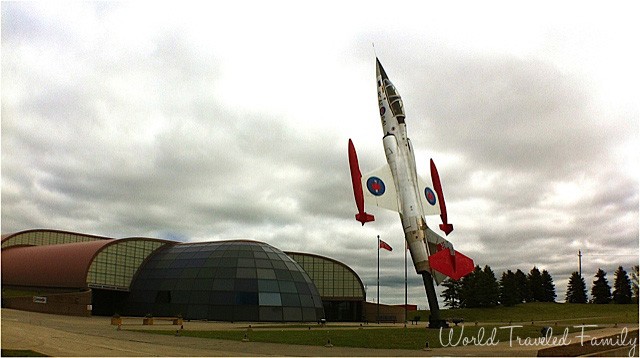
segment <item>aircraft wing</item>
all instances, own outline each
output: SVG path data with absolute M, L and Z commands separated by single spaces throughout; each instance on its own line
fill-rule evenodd
M 364 193 L 365 205 L 373 205 L 394 211 L 399 212 L 398 199 L 392 174 L 388 164 L 386 164 L 381 167 L 373 171 L 362 176 L 362 185 Z M 421 195 L 421 201 L 425 215 L 439 215 L 441 214 L 439 201 L 432 182 L 419 177 L 418 180 L 419 191 Z
M 474 267 L 474 261 L 465 255 L 453 249 L 453 246 L 450 242 L 434 232 L 430 228 L 426 228 L 426 237 L 429 254 L 429 262 L 432 274 L 437 284 L 440 284 L 445 277 L 450 277 L 456 281 L 473 271 Z
M 362 176 L 362 184 L 364 195 L 364 202 L 368 205 L 373 205 L 397 212 L 399 211 L 398 199 L 392 174 L 389 165 L 386 164 L 381 167 L 373 171 Z
M 423 208 L 424 215 L 441 215 L 439 200 L 435 190 L 434 192 L 434 186 L 431 179 L 426 180 L 418 176 L 418 187 Z

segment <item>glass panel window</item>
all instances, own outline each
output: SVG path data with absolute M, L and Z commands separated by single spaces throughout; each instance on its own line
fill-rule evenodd
M 255 267 L 255 261 L 254 259 L 246 258 L 239 258 L 237 264 L 238 267 Z
M 272 269 L 264 269 L 258 268 L 257 271 L 257 275 L 258 279 L 271 279 L 275 280 L 276 278 L 275 271 Z
M 266 253 L 264 252 L 257 251 L 253 253 L 253 254 L 256 259 L 268 259 L 268 257 Z
M 305 282 L 303 275 L 298 271 L 291 271 L 292 276 L 294 281 L 299 282 Z
M 256 278 L 256 270 L 255 268 L 237 267 L 237 272 L 235 277 L 248 279 L 249 278 Z
M 304 307 L 315 307 L 313 300 L 311 295 L 301 295 L 299 296 L 300 298 L 301 306 Z
M 282 321 L 282 307 L 268 306 L 261 306 L 259 312 L 259 316 L 260 320 L 265 321 Z M 312 318 L 311 321 L 313 320 Z
M 281 295 L 282 305 L 285 306 L 300 306 L 300 300 L 299 295 L 295 294 L 287 293 L 282 293 Z
M 235 291 L 254 292 L 258 291 L 258 289 L 257 280 L 253 279 L 236 279 L 234 287 Z
M 279 286 L 277 281 L 273 280 L 258 280 L 258 290 L 261 292 L 278 292 L 280 291 Z
M 235 304 L 238 305 L 257 305 L 258 303 L 258 293 L 254 292 L 238 292 L 236 293 Z
M 215 277 L 218 278 L 230 278 L 235 277 L 237 270 L 234 266 L 234 268 L 228 267 L 220 267 L 216 269 Z
M 278 280 L 286 280 L 290 281 L 294 279 L 293 278 L 289 270 L 281 270 L 277 269 L 276 271 L 275 269 L 276 276 Z
M 193 280 L 181 279 L 179 280 L 177 280 L 177 282 L 175 286 L 175 290 L 189 290 L 193 289 L 192 285 L 193 287 L 194 281 Z
M 302 320 L 302 312 L 301 308 L 295 307 L 283 307 L 283 320 L 286 321 L 293 321 L 293 322 Z
M 209 303 L 213 305 L 231 305 L 235 303 L 235 293 L 230 291 L 213 291 L 211 294 Z
M 295 283 L 291 281 L 281 281 L 279 282 L 280 290 L 281 292 L 286 293 L 297 293 L 297 289 Z
M 265 260 L 257 259 L 255 261 L 256 267 L 261 268 L 271 268 L 273 267 L 270 261 L 269 260 Z
M 219 265 L 223 267 L 237 267 L 237 257 L 222 257 L 219 262 Z
M 215 278 L 213 282 L 212 288 L 213 290 L 226 291 L 232 291 L 234 288 L 234 280 L 230 279 L 225 279 Z
M 200 278 L 213 278 L 215 273 L 215 268 L 211 267 L 204 267 L 200 269 L 200 270 L 197 277 Z
M 209 303 L 209 299 L 210 291 L 193 291 L 190 296 L 190 303 L 197 304 L 207 304 Z
M 281 306 L 282 304 L 280 293 L 263 292 L 259 292 L 259 302 L 260 306 Z

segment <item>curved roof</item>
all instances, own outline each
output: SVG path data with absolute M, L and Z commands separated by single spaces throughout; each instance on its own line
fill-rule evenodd
M 366 300 L 366 293 L 363 282 L 355 271 L 344 263 L 331 258 L 315 254 L 296 252 L 285 252 L 303 268 L 314 282 L 318 289 L 321 295 L 323 300 Z
M 65 240 L 71 240 L 88 238 L 92 240 L 67 243 L 59 243 L 61 239 L 51 236 L 50 240 L 57 240 L 55 244 L 35 244 L 31 246 L 26 242 L 3 248 L 2 253 L 2 283 L 7 285 L 66 288 L 79 288 L 92 287 L 116 290 L 128 290 L 132 279 L 142 263 L 157 249 L 166 244 L 174 242 L 164 240 L 141 238 L 115 239 L 91 239 L 93 236 L 62 232 Z M 33 241 L 35 236 L 31 235 L 29 240 Z
M 151 313 L 156 316 L 170 316 L 181 314 L 188 319 L 201 319 L 231 321 L 316 321 L 324 317 L 323 304 L 316 287 L 305 271 L 290 257 L 275 247 L 262 242 L 245 240 L 222 241 L 171 245 L 160 250 L 144 263 L 132 283 L 127 306 L 130 311 L 123 311 L 129 315 Z
M 116 290 L 129 290 L 133 278 L 136 273 L 145 260 L 158 249 L 168 244 L 175 244 L 175 242 L 157 239 L 141 238 L 130 238 L 124 239 L 112 240 L 110 244 L 99 251 L 95 256 L 90 265 L 86 278 L 86 282 L 89 287 Z
M 93 235 L 84 234 L 58 230 L 44 229 L 32 229 L 2 236 L 2 241 L 1 245 L 3 249 L 14 246 L 23 246 L 46 245 L 61 244 L 102 240 L 111 240 L 111 238 Z
M 93 259 L 100 250 L 115 241 L 113 240 L 98 240 L 94 241 L 64 244 L 39 246 L 19 246 L 2 249 L 2 283 L 6 285 L 71 288 L 82 288 L 86 287 L 87 272 Z

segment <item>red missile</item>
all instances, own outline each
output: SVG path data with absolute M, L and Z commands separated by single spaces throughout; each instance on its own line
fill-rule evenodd
M 438 172 L 433 159 L 430 159 L 430 167 L 431 175 L 435 191 L 437 195 L 441 213 L 440 215 L 442 222 L 439 226 L 442 231 L 447 235 L 453 230 L 453 225 L 448 222 L 446 207 L 445 201 Z
M 374 221 L 374 216 L 369 214 L 364 211 L 364 196 L 362 186 L 361 178 L 362 176 L 359 167 L 356 151 L 351 139 L 349 139 L 348 148 L 350 170 L 351 174 L 353 190 L 357 208 L 358 212 L 355 216 L 356 220 L 362 223 L 363 226 L 367 222 Z

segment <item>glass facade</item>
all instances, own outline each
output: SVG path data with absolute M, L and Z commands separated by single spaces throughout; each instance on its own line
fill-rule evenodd
M 180 314 L 187 319 L 202 319 L 236 321 L 316 321 L 323 318 L 333 321 L 357 321 L 361 319 L 362 303 L 366 301 L 364 287 L 357 274 L 346 265 L 328 258 L 306 253 L 285 253 L 267 244 L 253 241 L 229 241 L 186 244 L 147 238 L 112 239 L 104 237 L 54 230 L 27 230 L 7 236 L 2 240 L 2 249 L 13 246 L 40 246 L 90 242 L 97 244 L 95 251 L 86 253 L 91 262 L 85 277 L 81 272 L 77 279 L 92 289 L 94 314 L 110 315 L 114 313 L 137 315 L 174 316 Z M 104 240 L 104 246 L 96 242 Z
M 103 238 L 95 236 L 86 235 L 67 232 L 51 230 L 32 230 L 28 231 L 24 231 L 8 237 L 3 241 L 1 247 L 4 248 L 12 246 L 23 245 L 34 246 L 49 245 L 82 242 L 93 241 L 108 238 Z
M 355 272 L 345 265 L 337 261 L 324 257 L 309 254 L 297 253 L 286 253 L 306 271 L 315 284 L 323 300 L 336 299 L 345 300 L 360 300 L 365 301 L 365 293 L 364 286 L 360 279 Z
M 224 241 L 192 244 L 182 244 L 165 247 L 152 256 L 142 267 L 132 282 L 131 291 L 126 304 L 125 314 L 134 315 L 175 316 L 179 314 L 186 319 L 202 319 L 228 321 L 316 321 L 324 317 L 322 301 L 313 281 L 297 263 L 281 251 L 267 244 L 253 241 Z
M 87 287 L 119 290 L 129 290 L 130 285 L 133 277 L 144 260 L 157 249 L 167 243 L 151 239 L 121 239 L 108 246 L 99 252 L 93 260 L 87 274 Z
M 364 286 L 358 275 L 350 268 L 342 263 L 328 258 L 306 253 L 302 253 L 286 252 L 290 257 L 300 264 L 314 282 L 320 294 L 323 304 L 326 319 L 330 321 L 359 321 L 363 319 L 363 305 L 366 300 Z

